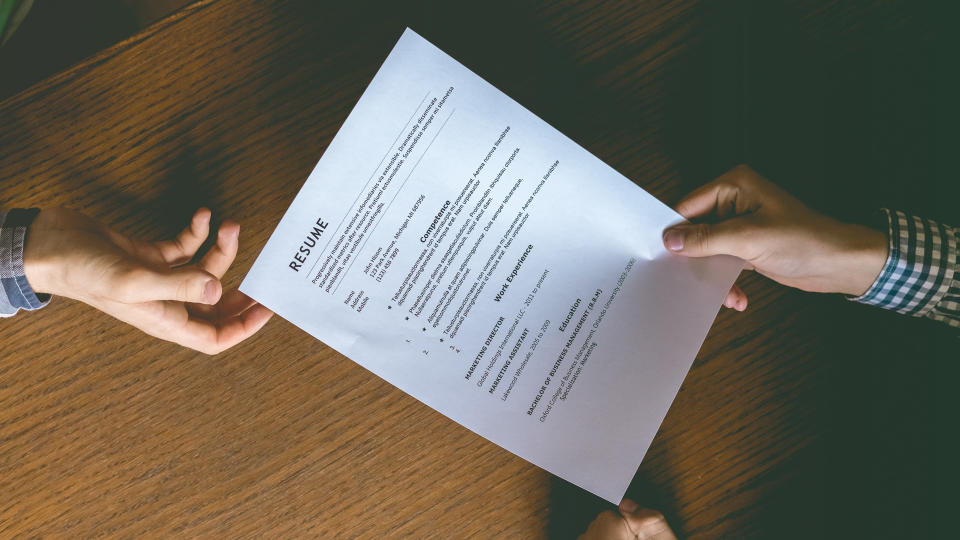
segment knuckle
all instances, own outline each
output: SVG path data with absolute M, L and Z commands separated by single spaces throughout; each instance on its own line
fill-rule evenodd
M 612 524 L 617 522 L 622 519 L 620 515 L 612 510 L 606 510 L 598 516 L 596 521 L 601 524 Z
M 661 513 L 651 510 L 645 513 L 639 517 L 635 517 L 631 520 L 634 528 L 637 532 L 643 534 L 643 533 L 652 534 L 659 532 L 667 526 L 665 518 Z
M 700 249 L 705 249 L 708 245 L 710 234 L 709 227 L 705 224 L 698 224 L 692 229 L 691 240 L 693 247 Z
M 745 164 L 740 164 L 732 169 L 734 184 L 739 187 L 755 187 L 763 182 L 763 177 L 756 172 L 753 168 Z
M 176 295 L 175 299 L 186 301 L 195 296 L 190 294 L 191 293 L 191 289 L 196 288 L 200 289 L 202 296 L 202 286 L 195 286 L 192 282 L 192 280 L 186 279 L 182 279 L 177 283 L 176 290 Z
M 731 169 L 739 174 L 747 175 L 754 173 L 754 170 L 748 165 L 744 163 L 741 163 L 735 166 Z
M 639 523 L 642 525 L 658 525 L 665 522 L 665 518 L 661 512 L 654 510 L 648 510 L 646 514 L 640 519 Z

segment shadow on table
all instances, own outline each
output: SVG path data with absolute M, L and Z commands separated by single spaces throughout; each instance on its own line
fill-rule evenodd
M 191 0 L 99 0 L 92 2 L 78 2 L 74 0 L 36 0 L 22 24 L 0 51 L 0 99 L 6 98 L 55 73 L 131 35 L 163 17 L 188 4 Z

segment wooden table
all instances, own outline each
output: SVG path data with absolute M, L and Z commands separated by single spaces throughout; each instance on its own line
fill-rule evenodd
M 858 110 L 856 91 L 874 82 L 857 69 L 879 41 L 923 50 L 926 20 L 907 3 L 790 2 L 776 9 L 749 2 L 653 1 L 604 4 L 492 2 L 460 7 L 442 1 L 369 4 L 209 0 L 200 2 L 0 104 L 0 193 L 7 206 L 72 206 L 134 235 L 160 240 L 175 233 L 200 204 L 242 222 L 240 254 L 225 283 L 238 284 L 297 191 L 405 26 L 411 26 L 668 204 L 738 161 L 747 160 L 812 203 L 838 214 L 897 193 L 893 175 L 912 164 L 907 156 L 875 165 L 872 179 L 849 175 L 852 158 L 872 144 L 924 147 L 870 135 L 878 126 L 855 124 L 873 109 Z M 58 297 L 48 308 L 0 322 L 0 536 L 222 537 L 572 537 L 608 505 L 495 446 L 420 404 L 278 317 L 252 339 L 214 358 L 154 340 L 79 303 Z M 788 290 L 754 275 L 741 281 L 752 301 L 748 313 L 721 312 L 628 494 L 664 512 L 682 536 L 786 537 L 861 534 L 926 536 L 934 513 L 939 380 L 957 375 L 942 360 L 942 329 L 829 297 Z M 788 87 L 792 79 L 805 79 L 788 104 L 746 91 Z M 792 64 L 785 81 L 763 77 L 772 49 Z M 867 138 L 840 155 L 827 147 L 852 133 Z M 923 92 L 923 80 L 880 93 Z M 892 75 L 918 67 L 893 55 Z M 872 180 L 871 199 L 859 195 Z

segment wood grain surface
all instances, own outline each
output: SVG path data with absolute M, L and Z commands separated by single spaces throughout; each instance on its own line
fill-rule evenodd
M 922 129 L 932 113 L 922 99 L 928 73 L 922 60 L 928 18 L 905 2 L 787 2 L 777 8 L 694 0 L 594 3 L 570 1 L 541 3 L 349 2 L 214 0 L 199 2 L 0 104 L 0 202 L 11 207 L 69 205 L 132 235 L 158 240 L 175 234 L 199 205 L 213 208 L 215 223 L 229 216 L 242 224 L 240 253 L 224 284 L 236 286 L 402 30 L 410 26 L 668 204 L 745 158 L 813 204 L 837 214 L 899 196 L 894 176 L 920 162 L 931 135 Z M 412 399 L 278 317 L 238 347 L 212 358 L 158 341 L 79 303 L 56 297 L 48 308 L 0 322 L 0 537 L 258 537 L 573 538 L 607 504 L 500 449 Z M 752 303 L 746 314 L 722 311 L 627 494 L 665 514 L 682 537 L 928 536 L 935 506 L 938 380 L 944 378 L 944 331 L 923 321 L 903 319 L 832 297 L 807 295 L 750 275 L 740 280 Z M 900 152 L 871 167 L 872 178 L 851 174 L 853 159 L 897 146 Z M 877 74 L 861 66 L 872 59 L 897 84 L 874 90 Z M 870 134 L 903 126 L 916 128 L 909 140 Z M 901 120 L 863 125 L 862 118 L 897 118 L 904 102 L 914 106 Z M 749 88 L 765 88 L 768 100 L 744 98 Z M 858 142 L 837 153 L 833 144 L 852 135 Z M 897 199 L 917 207 L 923 193 Z

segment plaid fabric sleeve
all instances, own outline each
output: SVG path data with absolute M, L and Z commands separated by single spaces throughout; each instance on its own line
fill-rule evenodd
M 927 317 L 960 329 L 960 229 L 955 228 L 901 212 L 884 209 L 889 226 L 889 251 L 888 258 L 876 281 L 865 294 L 852 300 L 919 317 Z
M 2 289 L 0 296 L 0 317 L 8 317 L 16 314 L 19 309 L 34 310 L 45 306 L 49 303 L 50 295 L 37 295 L 27 281 L 23 266 L 23 249 L 26 242 L 29 225 L 40 210 L 34 209 L 0 209 L 0 282 Z

